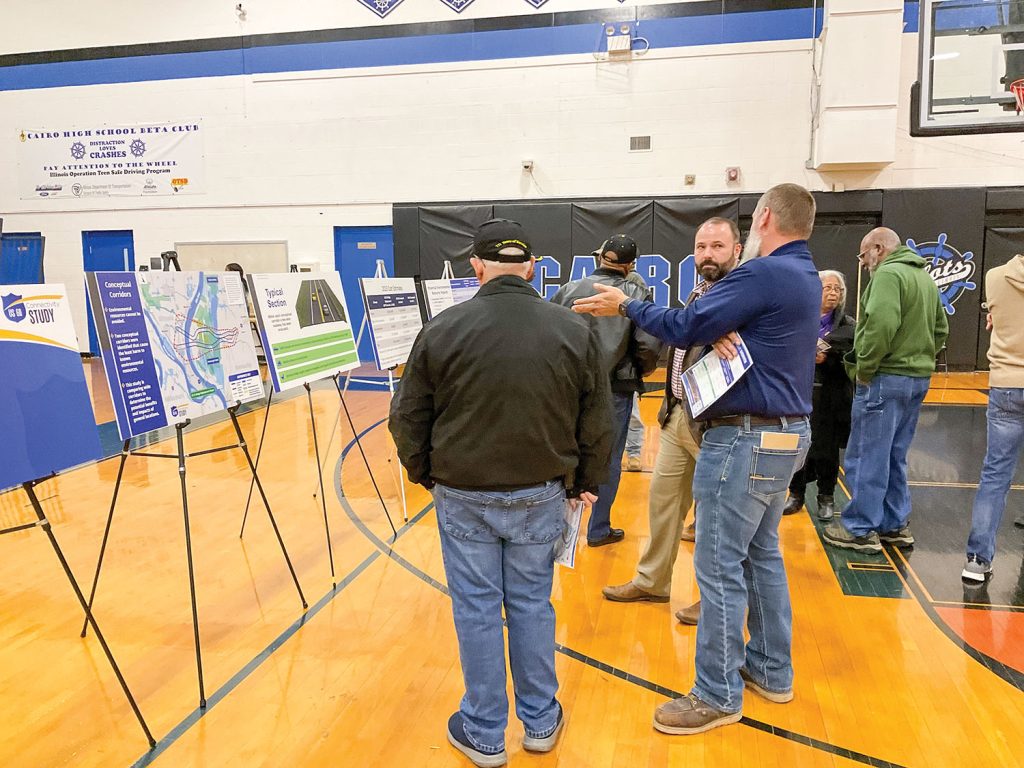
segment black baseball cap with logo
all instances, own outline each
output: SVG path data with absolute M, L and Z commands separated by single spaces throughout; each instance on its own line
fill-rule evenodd
M 474 242 L 474 255 L 481 259 L 500 262 L 513 263 L 530 261 L 532 250 L 522 226 L 518 222 L 502 219 L 493 219 L 485 222 L 479 227 Z
M 608 259 L 619 264 L 626 264 L 634 262 L 638 256 L 638 248 L 634 240 L 628 236 L 623 234 L 611 235 L 599 248 L 592 252 L 592 255 L 599 257 L 604 257 L 610 250 L 615 256 Z

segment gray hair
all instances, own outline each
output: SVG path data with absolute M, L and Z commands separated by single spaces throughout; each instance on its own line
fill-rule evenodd
M 838 280 L 840 287 L 840 302 L 833 314 L 837 318 L 842 315 L 845 311 L 847 296 L 847 288 L 845 278 L 843 274 L 836 270 L 823 270 L 818 272 L 820 280 L 824 280 L 827 277 L 834 278 Z

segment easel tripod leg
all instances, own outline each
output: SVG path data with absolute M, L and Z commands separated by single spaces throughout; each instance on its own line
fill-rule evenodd
M 150 748 L 156 747 L 156 742 L 117 664 L 86 600 L 59 546 L 50 524 L 46 519 L 39 501 L 34 491 L 34 483 L 23 483 L 23 487 L 40 522 L 40 526 L 46 534 L 86 616 L 86 621 L 92 625 L 93 630 L 112 669 L 147 739 Z
M 274 388 L 270 386 L 265 408 L 264 421 L 261 433 L 255 461 L 255 466 L 258 468 L 265 436 L 269 419 L 269 412 Z M 250 483 L 250 487 L 247 498 L 243 519 L 240 530 L 239 537 L 243 537 L 254 486 L 255 478 Z
M 126 439 L 123 443 L 121 456 L 110 506 L 91 588 L 87 604 L 90 611 L 92 607 L 97 589 L 100 572 L 104 558 L 119 490 L 126 461 L 129 455 L 130 441 Z M 88 612 L 84 621 L 80 636 L 86 638 L 88 623 Z
M 305 386 L 309 406 L 310 418 L 318 473 L 320 497 L 323 511 L 323 515 L 332 582 L 332 586 L 337 586 L 333 556 L 332 545 L 324 491 L 322 468 L 321 467 L 315 416 L 310 386 L 307 382 Z
M 238 440 L 239 447 L 243 452 L 252 473 L 255 484 L 266 510 L 273 529 L 282 551 L 289 571 L 298 592 L 303 609 L 308 609 L 308 604 L 303 593 L 289 555 L 282 538 L 267 497 L 258 476 L 256 468 L 248 449 L 246 442 L 238 421 L 237 413 L 240 403 L 228 409 Z
M 355 441 L 363 460 L 376 493 L 395 537 L 397 537 L 397 531 L 390 515 L 386 504 L 380 491 L 369 462 L 361 443 L 360 437 L 355 427 L 350 413 L 337 375 L 334 375 L 334 379 L 340 400 Z
M 200 708 L 206 708 L 206 701 L 203 676 L 199 627 L 196 596 L 188 510 L 185 457 L 183 438 L 183 429 L 189 422 L 176 425 L 179 472 L 182 498 L 187 558 L 193 626 L 200 700 L 199 704 Z

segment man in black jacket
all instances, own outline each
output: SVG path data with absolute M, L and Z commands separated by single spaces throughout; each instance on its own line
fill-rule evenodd
M 598 490 L 598 501 L 592 506 L 587 535 L 589 546 L 595 547 L 622 541 L 624 530 L 611 527 L 611 508 L 615 500 L 621 475 L 621 458 L 625 447 L 634 394 L 643 392 L 642 378 L 655 370 L 662 345 L 657 339 L 643 331 L 627 318 L 616 319 L 595 324 L 602 352 L 600 369 L 610 379 L 614 414 L 609 423 L 613 441 L 607 481 Z M 651 301 L 647 288 L 627 279 L 637 258 L 637 246 L 631 237 L 620 234 L 609 238 L 600 248 L 600 266 L 589 276 L 563 285 L 552 299 L 553 303 L 571 308 L 573 301 L 596 294 L 595 284 L 614 286 L 633 298 L 643 301 Z
M 542 299 L 527 281 L 535 268 L 530 246 L 519 223 L 492 219 L 479 228 L 471 261 L 482 287 L 474 298 L 448 309 L 424 326 L 415 343 L 391 407 L 389 428 L 411 480 L 432 489 L 466 690 L 459 710 L 448 720 L 448 741 L 480 767 L 505 764 L 504 734 L 508 712 L 502 606 L 506 615 L 517 712 L 525 727 L 524 749 L 543 753 L 553 749 L 563 724 L 563 711 L 555 696 L 555 614 L 550 602 L 555 551 L 563 536 L 566 497 L 592 502 L 608 467 L 611 446 L 609 378 L 601 373 L 599 344 L 590 322 Z

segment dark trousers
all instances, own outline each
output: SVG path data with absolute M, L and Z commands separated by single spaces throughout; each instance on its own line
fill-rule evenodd
M 839 467 L 839 449 L 836 445 L 831 456 L 808 456 L 803 467 L 795 473 L 789 487 L 791 494 L 804 499 L 807 485 L 817 480 L 818 496 L 833 496 L 837 482 Z

